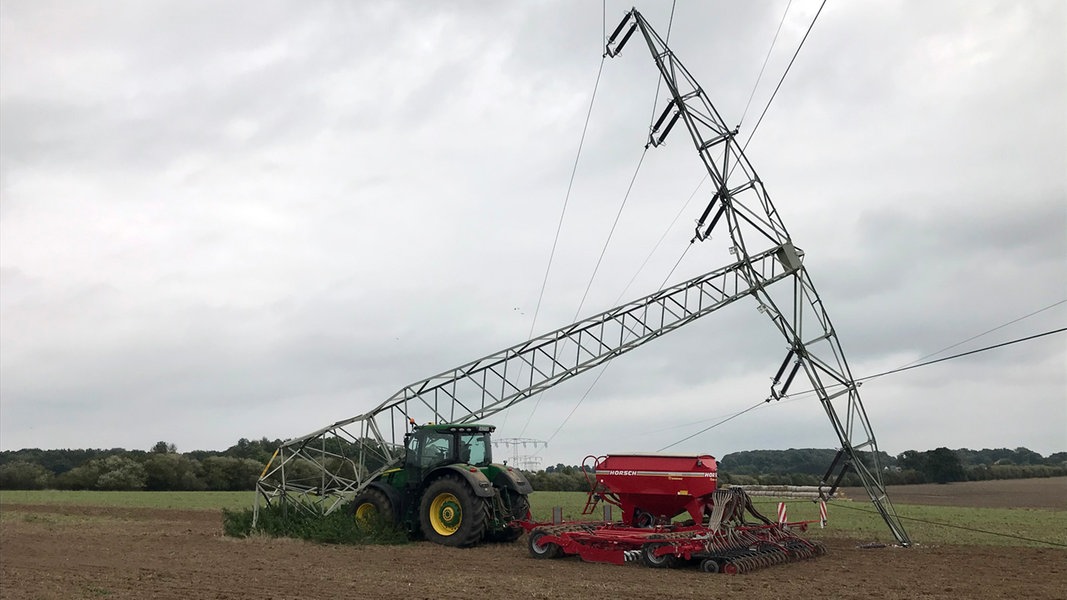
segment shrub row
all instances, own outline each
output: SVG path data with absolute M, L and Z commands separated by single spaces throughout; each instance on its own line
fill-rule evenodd
M 398 544 L 408 542 L 408 537 L 401 529 L 383 520 L 358 521 L 345 510 L 339 510 L 324 516 L 314 507 L 303 507 L 295 505 L 278 504 L 260 508 L 258 526 L 253 528 L 254 509 L 223 510 L 223 527 L 225 535 L 233 537 L 245 537 L 256 534 L 261 534 L 276 537 L 289 537 L 334 544 Z

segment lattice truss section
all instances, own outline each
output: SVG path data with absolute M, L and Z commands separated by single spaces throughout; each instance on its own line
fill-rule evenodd
M 580 374 L 743 297 L 757 293 L 758 288 L 791 276 L 798 267 L 797 256 L 790 243 L 768 249 L 755 255 L 456 368 L 405 386 L 373 410 L 283 443 L 258 483 L 257 501 L 273 502 L 277 498 L 299 498 L 298 507 L 330 513 L 376 477 L 402 460 L 401 443 L 411 423 L 434 422 L 463 423 L 484 419 L 552 386 Z

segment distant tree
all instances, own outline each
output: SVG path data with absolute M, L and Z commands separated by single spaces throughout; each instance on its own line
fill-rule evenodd
M 803 449 L 742 451 L 727 454 L 719 460 L 720 468 L 728 469 L 731 474 L 742 475 L 766 475 L 789 476 L 800 474 L 815 476 L 823 475 L 836 456 L 837 451 L 832 449 L 801 448 Z M 878 454 L 879 465 L 883 467 L 895 464 L 895 460 L 884 452 Z M 864 455 L 861 460 L 873 467 L 872 457 Z
M 172 443 L 168 443 L 164 441 L 159 441 L 151 448 L 150 452 L 157 454 L 172 454 L 177 453 L 177 449 L 176 445 Z
M 143 465 L 130 457 L 115 454 L 102 458 L 94 459 L 61 475 L 57 479 L 57 484 L 61 487 L 71 489 L 129 490 L 142 490 L 146 487 L 147 474 Z
M 258 440 L 250 440 L 246 438 L 242 438 L 233 446 L 224 451 L 222 454 L 229 457 L 250 459 L 258 461 L 264 465 L 270 460 L 276 449 L 282 444 L 282 440 L 272 440 L 265 437 Z
M 1039 454 L 1024 447 L 1015 448 L 1013 460 L 1015 464 L 1022 465 L 1038 465 L 1043 464 L 1044 458 Z
M 1056 466 L 1067 466 L 1067 452 L 1057 452 L 1059 453 L 1054 453 L 1048 456 L 1044 461 L 1045 465 Z
M 143 490 L 146 485 L 147 475 L 143 465 L 128 457 L 112 456 L 104 460 L 106 469 L 98 478 L 95 487 L 101 490 Z
M 928 479 L 937 483 L 945 483 L 965 480 L 966 476 L 961 461 L 955 452 L 945 447 L 941 447 L 926 453 L 922 471 Z
M 0 489 L 6 489 L 10 490 L 17 489 L 21 490 L 38 489 L 43 489 L 50 486 L 54 475 L 42 466 L 25 461 L 16 461 L 0 465 Z
M 924 453 L 913 450 L 908 450 L 898 455 L 897 460 L 899 465 L 902 469 L 911 470 L 922 472 L 924 468 L 926 456 Z
M 202 462 L 202 479 L 208 490 L 230 491 L 253 490 L 265 464 L 254 460 L 220 456 L 205 458 Z M 291 470 L 287 464 L 287 474 L 297 471 L 295 462 Z
M 96 449 L 66 449 L 44 450 L 35 448 L 13 451 L 0 452 L 0 464 L 5 464 L 9 462 L 22 461 L 37 464 L 57 475 L 68 471 L 87 462 L 92 459 L 101 457 L 116 453 L 126 453 L 121 449 L 112 450 Z
M 146 475 L 146 489 L 153 491 L 176 490 L 198 491 L 206 489 L 206 484 L 198 477 L 202 467 L 198 461 L 176 453 L 158 453 L 154 451 L 145 459 L 143 464 Z
M 724 486 L 727 485 L 756 485 L 760 482 L 753 476 L 749 475 L 732 475 L 732 474 L 720 479 L 719 483 Z

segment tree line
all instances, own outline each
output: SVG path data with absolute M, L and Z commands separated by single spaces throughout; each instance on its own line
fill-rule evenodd
M 1047 457 L 1023 447 L 1012 449 L 1002 448 L 975 450 L 964 448 L 954 450 L 944 447 L 927 451 L 908 450 L 896 456 L 879 451 L 877 463 L 881 468 L 882 481 L 887 485 L 930 483 L 946 483 L 958 481 L 1061 476 L 1067 475 L 1067 452 L 1054 453 Z M 720 462 L 720 471 L 725 473 L 727 481 L 734 484 L 795 485 L 817 485 L 838 452 L 830 449 L 791 449 L 778 451 L 760 450 L 727 454 Z M 859 478 L 850 472 L 843 481 L 843 485 L 860 485 Z M 860 453 L 869 468 L 876 463 L 870 453 Z
M 52 450 L 30 449 L 0 452 L 0 489 L 121 490 L 174 491 L 232 491 L 253 489 L 263 469 L 282 440 L 250 440 L 242 438 L 238 443 L 223 451 L 197 451 L 179 453 L 173 444 L 161 441 L 147 451 L 121 449 L 66 449 Z
M 885 485 L 932 483 L 945 483 L 957 481 L 1067 476 L 1067 452 L 1058 452 L 1045 457 L 1026 448 L 1008 449 L 1004 448 L 973 450 L 965 448 L 954 450 L 943 447 L 928 451 L 909 450 L 895 456 L 880 451 L 877 459 Z M 727 454 L 718 461 L 719 485 L 818 485 L 837 454 L 837 449 L 803 449 L 746 451 Z M 558 464 L 535 473 L 527 473 L 535 490 L 588 491 L 588 480 L 582 467 Z M 841 483 L 846 486 L 857 486 L 862 484 L 854 473 L 848 472 Z M 861 454 L 869 467 L 873 466 L 872 456 Z
M 283 440 L 251 440 L 243 438 L 224 451 L 195 451 L 180 453 L 174 445 L 161 441 L 148 450 L 102 449 L 24 450 L 0 452 L 0 489 L 20 489 L 198 491 L 206 490 L 227 491 L 252 490 L 267 463 Z M 936 482 L 1062 476 L 1067 475 L 1067 451 L 1046 456 L 1021 447 L 976 450 L 939 448 L 924 452 L 909 450 L 896 456 L 880 453 L 878 457 L 884 483 L 888 485 Z M 749 450 L 728 454 L 719 460 L 719 484 L 817 485 L 838 451 L 830 449 Z M 587 491 L 591 475 L 588 468 L 558 464 L 539 471 L 526 473 L 535 490 L 554 491 Z M 850 472 L 843 481 L 843 485 L 860 485 L 859 480 Z

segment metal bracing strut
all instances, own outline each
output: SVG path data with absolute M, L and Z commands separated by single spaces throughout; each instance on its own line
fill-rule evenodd
M 606 56 L 616 57 L 636 28 L 640 31 L 670 93 L 666 108 L 651 126 L 647 146 L 660 146 L 679 119 L 685 124 L 716 191 L 697 223 L 694 240 L 706 240 L 719 225 L 724 223 L 733 245 L 731 252 L 738 258 L 740 275 L 748 281 L 763 313 L 767 314 L 788 342 L 788 355 L 773 380 L 769 401 L 784 397 L 795 375 L 803 368 L 838 437 L 845 466 L 856 471 L 876 508 L 899 543 L 907 546 L 911 542 L 884 489 L 876 441 L 859 394 L 858 385 L 850 371 L 835 331 L 802 261 L 803 253 L 792 245 L 789 235 L 763 185 L 736 140 L 737 128 L 728 127 L 699 84 L 637 10 L 630 10 L 607 41 Z M 750 267 L 768 245 L 783 255 L 783 264 L 790 272 L 774 289 L 758 270 Z M 792 360 L 793 364 L 784 383 L 777 387 Z M 831 393 L 828 388 L 840 388 Z

